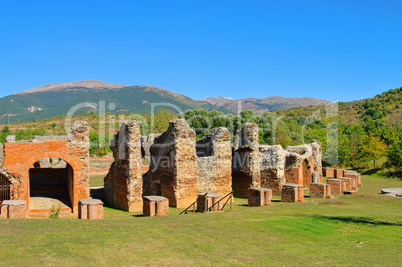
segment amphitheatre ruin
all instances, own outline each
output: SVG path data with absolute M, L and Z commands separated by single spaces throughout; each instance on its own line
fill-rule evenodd
M 143 212 L 144 216 L 167 216 L 169 206 L 186 210 L 191 207 L 203 212 L 223 210 L 226 204 L 232 204 L 235 197 L 248 199 L 248 206 L 270 206 L 272 195 L 280 195 L 283 202 L 304 202 L 304 190 L 309 188 L 309 198 L 333 198 L 334 194 L 354 194 L 362 184 L 360 174 L 355 171 L 326 168 L 322 168 L 322 150 L 319 142 L 284 148 L 279 145 L 260 145 L 258 141 L 259 131 L 257 124 L 247 123 L 237 133 L 232 143 L 229 129 L 222 127 L 215 129 L 197 141 L 195 132 L 184 119 L 171 120 L 167 131 L 162 134 L 141 135 L 140 131 L 141 123 L 137 121 L 124 121 L 109 147 L 113 150 L 113 159 L 90 159 L 89 148 L 89 127 L 86 122 L 77 121 L 65 136 L 35 136 L 32 140 L 16 142 L 14 136 L 9 136 L 6 143 L 0 147 L 0 182 L 1 218 L 25 218 L 48 217 L 53 208 L 59 206 L 60 216 L 68 216 L 83 219 L 103 219 L 103 201 L 110 207 L 130 212 Z M 105 175 L 103 188 L 90 188 L 90 174 L 97 171 Z M 104 160 L 102 170 L 93 167 Z M 143 159 L 147 159 L 149 166 L 142 166 Z M 323 177 L 328 177 L 325 184 Z

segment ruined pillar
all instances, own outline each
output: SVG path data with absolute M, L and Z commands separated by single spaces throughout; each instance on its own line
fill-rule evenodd
M 154 194 L 153 189 L 159 185 L 160 195 L 169 199 L 169 206 L 180 208 L 185 208 L 194 202 L 197 198 L 198 179 L 199 175 L 196 162 L 196 141 L 195 132 L 188 125 L 185 120 L 179 119 L 170 121 L 168 130 L 159 137 L 155 139 L 153 144 L 150 149 L 151 155 L 150 169 L 144 181 L 144 189 L 147 194 Z
M 259 132 L 258 125 L 254 123 L 246 123 L 239 133 L 239 148 L 235 151 L 233 160 L 232 175 L 232 185 L 235 196 L 244 198 L 248 198 L 248 189 L 251 187 L 261 187 L 260 161 L 259 142 L 258 143 Z
M 224 196 L 228 194 L 232 191 L 232 155 L 230 137 L 230 133 L 227 128 L 221 127 L 210 131 L 212 132 L 199 140 L 196 145 L 197 155 L 197 167 L 199 172 L 198 185 L 198 192 L 212 192 L 220 194 Z
M 282 187 L 284 183 L 286 183 L 284 172 L 285 161 L 287 153 L 282 147 L 281 145 L 267 146 L 269 145 L 263 145 L 259 147 L 261 164 L 261 187 L 266 188 L 271 188 L 274 195 L 281 195 Z
M 322 161 L 322 150 L 321 143 L 317 141 L 313 140 L 310 145 L 311 145 L 312 149 L 312 153 L 314 166 L 314 171 L 317 172 L 318 176 L 318 183 L 322 183 L 323 181 Z
M 131 212 L 135 212 L 142 211 L 143 204 L 142 201 L 142 180 L 140 160 L 141 160 L 141 155 L 140 130 L 141 122 L 137 121 L 124 121 L 119 131 L 114 137 L 110 146 L 113 152 L 114 162 L 104 180 L 104 185 L 105 199 L 111 206 Z
M 83 121 L 76 121 L 71 128 L 67 134 L 67 140 L 66 145 L 69 150 L 69 154 L 75 158 L 79 162 L 80 166 L 80 170 L 74 170 L 74 178 L 68 179 L 68 189 L 70 197 L 73 203 L 73 209 L 75 213 L 78 206 L 79 199 L 86 199 L 90 197 L 89 183 L 90 179 L 89 169 L 90 165 L 89 157 L 90 141 L 90 135 L 89 126 L 87 122 Z

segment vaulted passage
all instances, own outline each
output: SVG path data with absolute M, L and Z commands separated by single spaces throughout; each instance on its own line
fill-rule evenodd
M 53 207 L 57 209 L 58 207 L 65 208 L 72 208 L 73 180 L 74 175 L 72 167 L 67 163 L 63 161 L 59 161 L 60 163 L 53 165 L 52 164 L 43 166 L 43 164 L 35 163 L 33 167 L 29 169 L 29 182 L 30 198 L 29 200 L 30 204 L 29 209 L 50 209 Z M 45 159 L 40 162 L 49 161 L 49 159 Z M 52 162 L 55 162 L 54 158 Z

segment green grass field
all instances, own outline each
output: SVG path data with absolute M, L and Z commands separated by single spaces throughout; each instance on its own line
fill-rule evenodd
M 245 199 L 236 199 L 233 210 L 221 213 L 178 215 L 181 210 L 170 208 L 168 217 L 143 217 L 139 214 L 133 214 L 105 207 L 104 211 L 105 219 L 100 221 L 85 221 L 63 218 L 58 220 L 46 219 L 30 219 L 0 220 L 0 266 L 34 266 L 38 265 L 67 266 L 94 266 L 98 265 L 123 266 L 195 265 L 200 266 L 232 265 L 307 266 L 361 265 L 368 266 L 402 266 L 402 199 L 379 195 L 381 188 L 402 187 L 402 181 L 363 176 L 364 187 L 360 187 L 360 193 L 350 196 L 336 196 L 333 200 L 314 199 L 306 198 L 307 203 L 281 203 L 276 196 L 272 206 L 249 208 Z

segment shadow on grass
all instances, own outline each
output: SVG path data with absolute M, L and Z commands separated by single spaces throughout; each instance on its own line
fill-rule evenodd
M 345 216 L 310 216 L 314 218 L 327 220 L 336 221 L 347 223 L 364 224 L 378 226 L 376 225 L 396 226 L 402 226 L 402 224 L 400 223 L 396 223 L 380 221 L 367 217 L 363 217 Z

